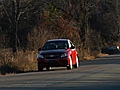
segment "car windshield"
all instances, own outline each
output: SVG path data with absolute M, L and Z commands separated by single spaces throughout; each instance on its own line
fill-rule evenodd
M 50 42 L 46 42 L 42 49 L 43 50 L 48 50 L 61 49 L 68 49 L 68 45 L 67 41 L 48 41 Z

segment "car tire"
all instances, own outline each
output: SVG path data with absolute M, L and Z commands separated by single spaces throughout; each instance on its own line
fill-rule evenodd
M 47 70 L 51 70 L 51 67 L 46 67 Z
M 42 68 L 38 62 L 38 71 L 43 71 L 43 66 Z
M 77 55 L 76 57 L 76 65 L 75 63 L 74 68 L 78 68 L 79 66 L 79 60 Z
M 67 70 L 71 70 L 73 68 L 72 63 L 72 57 L 70 55 L 70 64 L 71 65 L 67 66 Z

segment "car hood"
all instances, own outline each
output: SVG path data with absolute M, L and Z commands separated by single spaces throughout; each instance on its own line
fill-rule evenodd
M 67 50 L 61 49 L 59 50 L 44 50 L 40 51 L 39 55 L 40 54 L 43 54 L 41 55 L 46 54 L 56 54 L 63 53 L 67 52 Z

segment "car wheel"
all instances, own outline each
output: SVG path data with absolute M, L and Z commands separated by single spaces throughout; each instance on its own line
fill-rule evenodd
M 50 70 L 52 68 L 50 67 L 46 67 L 47 70 Z
M 43 67 L 40 66 L 38 62 L 38 71 L 43 71 Z
M 70 64 L 71 65 L 67 66 L 68 71 L 69 69 L 70 71 L 73 67 L 72 66 L 72 57 L 70 55 Z
M 79 66 L 79 60 L 77 55 L 76 57 L 76 65 L 75 63 L 74 68 L 78 68 Z

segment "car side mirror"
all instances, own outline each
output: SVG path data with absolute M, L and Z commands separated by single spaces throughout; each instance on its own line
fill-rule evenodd
M 74 49 L 76 47 L 72 46 L 71 45 L 71 49 Z
M 38 48 L 38 51 L 41 51 L 41 48 Z

